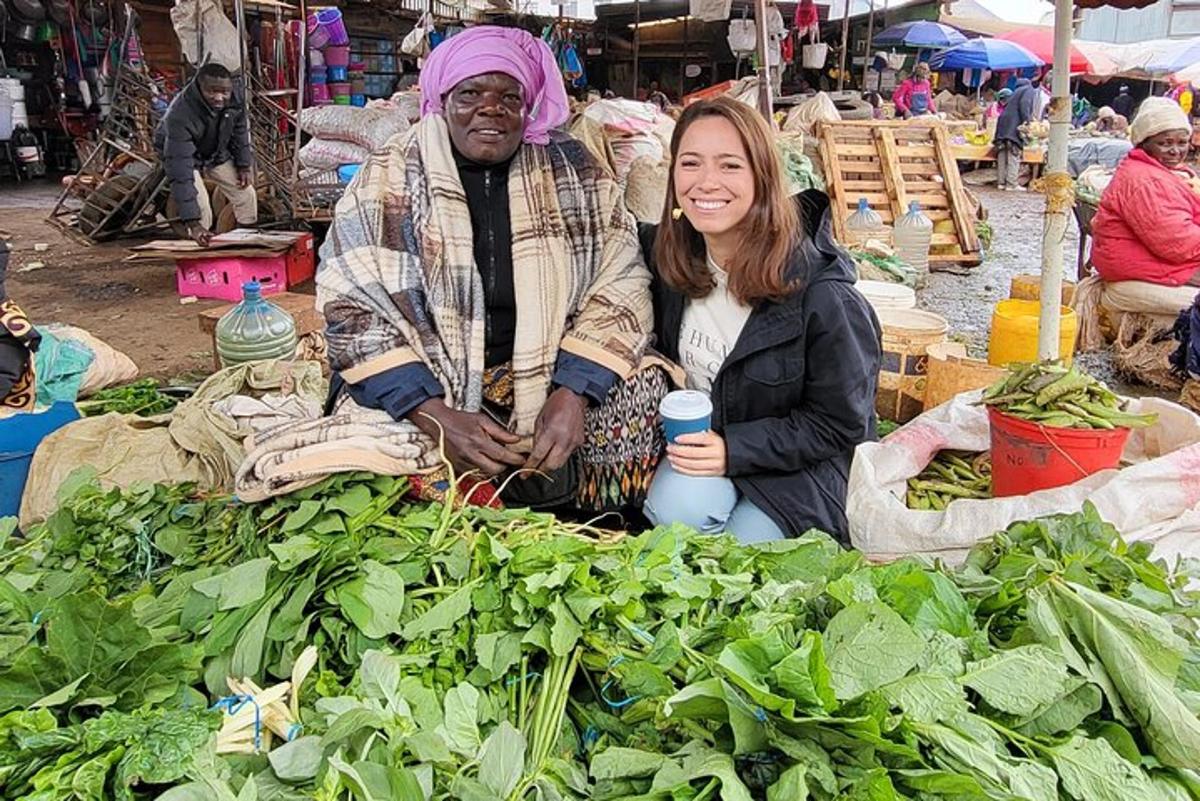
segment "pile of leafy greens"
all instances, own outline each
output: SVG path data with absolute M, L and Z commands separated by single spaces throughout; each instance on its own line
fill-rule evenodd
M 409 503 L 402 479 L 349 475 L 263 505 L 200 497 L 188 486 L 106 490 L 78 481 L 56 514 L 21 537 L 0 526 L 0 798 L 218 801 L 375 799 L 726 801 L 1010 801 L 1200 801 L 1200 644 L 1190 566 L 1154 563 L 1145 545 L 1128 545 L 1093 510 L 1016 525 L 979 546 L 957 570 L 910 560 L 875 566 L 819 533 L 751 548 L 675 526 L 617 538 L 532 512 Z M 223 713 L 207 711 L 227 690 L 226 677 L 251 678 L 261 687 L 285 679 L 310 644 L 320 660 L 299 691 L 300 722 L 291 739 L 261 754 L 218 754 L 215 734 Z

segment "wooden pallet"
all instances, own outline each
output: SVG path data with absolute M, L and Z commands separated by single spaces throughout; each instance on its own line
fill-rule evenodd
M 930 262 L 976 263 L 980 262 L 980 246 L 969 204 L 944 124 L 939 122 L 843 121 L 835 123 L 821 123 L 818 128 L 818 139 L 832 205 L 835 237 L 841 242 L 849 241 L 845 226 L 846 218 L 856 210 L 860 198 L 864 198 L 889 226 L 905 214 L 911 201 L 918 201 L 924 213 L 936 224 L 945 220 L 953 221 L 954 232 L 934 232 L 931 248 L 945 248 L 945 253 L 931 253 Z

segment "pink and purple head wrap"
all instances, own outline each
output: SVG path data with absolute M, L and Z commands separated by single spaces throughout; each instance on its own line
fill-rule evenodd
M 497 72 L 505 74 L 520 82 L 524 86 L 528 119 L 523 137 L 524 143 L 545 145 L 549 142 L 549 132 L 565 122 L 569 116 L 568 99 L 555 57 L 547 44 L 524 31 L 496 26 L 478 26 L 449 38 L 437 46 L 425 61 L 420 78 L 422 116 L 442 113 L 444 96 L 463 80 L 485 74 Z

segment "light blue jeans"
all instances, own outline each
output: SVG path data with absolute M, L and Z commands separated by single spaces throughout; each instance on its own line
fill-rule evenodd
M 743 544 L 785 539 L 785 534 L 768 515 L 747 499 L 739 494 L 732 481 L 723 477 L 701 477 L 687 476 L 676 472 L 665 458 L 658 467 L 642 511 L 653 525 L 685 524 L 704 534 L 731 533 Z

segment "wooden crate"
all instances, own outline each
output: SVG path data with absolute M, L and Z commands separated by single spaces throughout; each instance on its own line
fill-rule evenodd
M 845 227 L 846 218 L 856 210 L 860 198 L 864 198 L 889 226 L 906 213 L 910 202 L 919 201 L 923 212 L 935 223 L 948 219 L 954 223 L 954 233 L 934 233 L 931 246 L 955 249 L 953 253 L 931 254 L 930 262 L 979 263 L 980 246 L 973 218 L 945 125 L 936 121 L 843 121 L 835 123 L 821 123 L 818 128 L 819 145 L 831 199 L 835 237 L 842 242 L 849 241 Z

